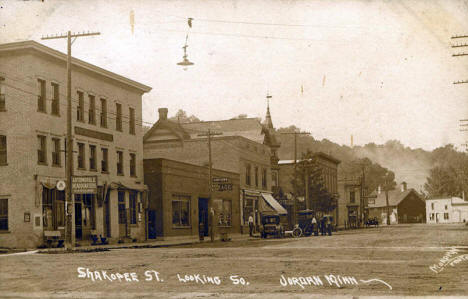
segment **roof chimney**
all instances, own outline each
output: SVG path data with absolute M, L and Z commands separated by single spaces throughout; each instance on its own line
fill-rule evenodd
M 403 192 L 407 190 L 407 183 L 406 182 L 402 182 L 401 185 L 401 191 Z
M 168 108 L 160 108 L 158 109 L 159 115 L 159 120 L 167 120 Z

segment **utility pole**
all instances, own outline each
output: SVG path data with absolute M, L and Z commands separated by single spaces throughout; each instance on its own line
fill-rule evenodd
M 210 233 L 211 242 L 215 241 L 214 240 L 214 213 L 213 209 L 212 190 L 212 159 L 211 140 L 211 136 L 219 135 L 223 134 L 219 132 L 213 132 L 212 133 L 210 129 L 208 129 L 207 133 L 198 134 L 198 136 L 207 136 L 208 140 L 208 146 L 209 162 L 208 177 L 209 183 L 208 181 L 209 192 L 208 209 L 209 213 Z
M 388 173 L 386 173 L 385 178 L 385 191 L 386 201 L 387 219 L 387 225 L 390 225 L 390 210 L 388 194 L 389 189 L 388 186 Z
M 74 212 L 74 203 L 72 186 L 73 168 L 73 147 L 72 124 L 72 111 L 71 90 L 72 64 L 71 47 L 73 42 L 75 41 L 77 37 L 99 35 L 99 32 L 94 32 L 80 33 L 72 34 L 69 30 L 66 35 L 62 34 L 63 35 L 46 36 L 41 38 L 42 40 L 67 38 L 67 140 L 67 150 L 66 154 L 67 158 L 66 168 L 67 176 L 67 190 L 65 216 L 66 216 L 65 227 L 65 248 L 68 250 L 74 247 L 75 239 L 72 231 L 74 219 L 73 220 Z M 71 40 L 72 36 L 75 40 Z
M 294 180 L 296 183 L 297 179 L 297 135 L 310 135 L 310 133 L 308 132 L 284 132 L 280 134 L 290 135 L 293 134 L 294 136 Z M 296 197 L 297 193 L 294 197 L 293 202 L 293 221 L 294 225 L 296 224 L 297 220 L 297 216 Z M 306 209 L 309 209 L 308 186 L 308 173 L 306 170 L 306 178 L 307 186 L 305 190 L 305 195 Z

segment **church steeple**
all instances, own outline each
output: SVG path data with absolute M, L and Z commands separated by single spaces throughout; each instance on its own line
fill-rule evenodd
M 269 106 L 269 101 L 272 97 L 268 92 L 266 97 L 267 99 L 267 109 L 266 116 L 264 122 L 264 124 L 267 128 L 272 129 L 273 129 L 272 119 L 271 116 Z

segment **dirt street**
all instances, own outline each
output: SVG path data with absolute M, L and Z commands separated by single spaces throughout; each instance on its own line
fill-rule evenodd
M 223 295 L 232 298 L 255 294 L 270 298 L 283 298 L 293 294 L 297 297 L 341 295 L 355 296 L 370 295 L 386 296 L 401 295 L 468 295 L 468 226 L 458 225 L 399 225 L 394 226 L 339 232 L 334 235 L 293 239 L 252 239 L 244 241 L 164 248 L 122 249 L 100 252 L 64 254 L 40 254 L 0 256 L 0 297 L 28 297 L 32 295 L 39 297 L 106 297 L 121 298 L 135 296 L 140 298 L 169 297 L 206 297 Z

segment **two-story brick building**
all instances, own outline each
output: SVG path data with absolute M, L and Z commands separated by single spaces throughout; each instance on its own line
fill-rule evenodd
M 66 181 L 65 162 L 67 101 L 66 96 L 66 55 L 34 41 L 0 44 L 0 204 L 1 208 L 0 247 L 32 247 L 40 245 L 43 241 L 44 231 L 58 231 L 64 237 L 65 213 L 65 192 L 57 190 L 57 181 Z M 72 58 L 72 123 L 74 143 L 74 176 L 93 176 L 97 178 L 97 193 L 75 194 L 73 207 L 69 208 L 73 214 L 72 235 L 78 241 L 87 241 L 91 232 L 110 238 L 110 242 L 125 238 L 145 239 L 143 163 L 142 124 L 142 95 L 152 88 L 80 60 Z
M 337 224 L 336 222 L 338 228 L 355 228 L 359 227 L 359 220 L 363 219 L 363 215 L 361 207 L 361 204 L 365 204 L 361 198 L 361 178 L 344 178 L 338 181 L 338 192 L 339 196 L 338 203 Z
M 188 123 L 179 123 L 168 120 L 167 116 L 168 110 L 164 108 L 159 108 L 159 121 L 144 135 L 144 159 L 164 158 L 196 165 L 207 166 L 209 153 L 206 134 L 208 130 L 222 134 L 211 137 L 212 166 L 217 169 L 240 174 L 240 192 L 239 201 L 241 224 L 244 228 L 248 225 L 249 214 L 253 216 L 258 225 L 259 221 L 259 214 L 263 208 L 270 207 L 276 203 L 271 195 L 272 179 L 272 171 L 271 162 L 273 156 L 268 142 L 274 139 L 257 118 L 250 118 Z

